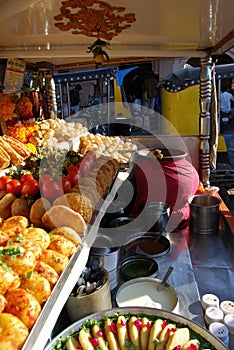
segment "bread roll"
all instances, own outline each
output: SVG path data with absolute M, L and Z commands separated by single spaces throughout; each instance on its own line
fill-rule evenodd
M 75 230 L 78 234 L 83 235 L 85 232 L 87 226 L 82 216 L 81 215 L 70 208 L 62 205 L 56 205 L 49 209 L 42 217 L 42 222 L 45 227 L 50 230 L 64 226 L 70 227 Z
M 11 207 L 13 203 L 16 198 L 16 196 L 12 193 L 7 193 L 0 201 L 0 217 L 4 219 L 6 219 L 10 218 L 12 214 L 11 213 Z
M 4 148 L 0 146 L 0 169 L 4 169 L 8 167 L 10 165 L 10 161 L 11 159 L 9 155 L 5 150 Z
M 29 157 L 31 153 L 30 152 L 28 148 L 21 142 L 13 137 L 6 135 L 5 134 L 2 138 L 20 155 L 25 159 Z
M 24 157 L 23 157 L 17 152 L 15 150 L 12 146 L 1 137 L 0 138 L 0 146 L 7 152 L 10 157 L 11 161 L 11 164 L 15 166 L 19 166 L 24 160 Z
M 46 199 L 41 197 L 35 201 L 31 207 L 30 212 L 30 220 L 32 224 L 36 227 L 40 227 L 43 228 L 44 226 L 42 222 L 42 217 L 45 213 L 46 211 L 50 209 L 51 205 L 49 201 Z

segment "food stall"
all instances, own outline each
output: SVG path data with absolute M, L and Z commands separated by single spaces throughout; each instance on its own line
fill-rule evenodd
M 164 1 L 151 1 L 143 8 L 141 2 L 120 0 L 107 2 L 99 1 L 65 1 L 31 0 L 19 1 L 16 7 L 13 0 L 2 0 L 0 17 L 2 34 L 0 41 L 1 52 L 0 58 L 9 62 L 7 78 L 2 78 L 3 92 L 8 97 L 12 94 L 19 93 L 20 79 L 24 63 L 33 70 L 41 61 L 41 98 L 43 92 L 50 91 L 49 98 L 40 100 L 52 108 L 43 110 L 42 120 L 33 120 L 30 138 L 26 142 L 42 149 L 55 147 L 60 150 L 78 153 L 81 161 L 95 150 L 96 157 L 94 163 L 100 159 L 98 167 L 83 171 L 87 174 L 96 168 L 95 178 L 99 185 L 98 197 L 91 186 L 95 181 L 86 181 L 83 188 L 82 209 L 69 211 L 62 201 L 47 208 L 39 218 L 45 217 L 42 222 L 48 235 L 53 235 L 52 230 L 65 225 L 75 230 L 81 238 L 77 249 L 60 272 L 59 278 L 46 302 L 42 301 L 42 307 L 34 324 L 30 324 L 30 330 L 23 342 L 13 347 L 25 350 L 44 349 L 49 338 L 55 336 L 68 325 L 63 313 L 66 302 L 88 261 L 90 250 L 101 230 L 102 221 L 110 205 L 128 182 L 134 168 L 134 154 L 141 149 L 160 149 L 163 144 L 169 149 L 178 149 L 183 151 L 198 171 L 204 191 L 209 194 L 210 158 L 215 152 L 216 137 L 211 139 L 211 122 L 214 116 L 210 113 L 211 101 L 213 55 L 221 55 L 232 50 L 233 44 L 232 1 L 225 1 L 225 6 L 217 1 L 170 2 Z M 200 121 L 199 136 L 161 135 L 123 138 L 90 134 L 84 126 L 78 123 L 67 123 L 63 120 L 56 118 L 56 105 L 51 71 L 109 66 L 118 62 L 133 63 L 145 61 L 155 62 L 194 57 L 201 59 L 200 92 Z M 192 321 L 189 327 L 193 328 L 195 322 L 201 325 L 205 331 L 201 298 L 206 293 L 216 294 L 221 301 L 232 301 L 233 279 L 233 217 L 223 202 L 220 203 L 219 233 L 214 234 L 191 234 L 188 224 L 184 229 L 166 231 L 167 238 L 170 242 L 170 252 L 155 259 L 159 266 L 158 278 L 162 279 L 169 266 L 173 266 L 174 271 L 169 280 L 177 292 L 180 301 L 178 314 Z M 21 148 L 26 154 L 5 159 L 7 165 L 1 167 L 6 174 L 9 167 L 20 167 L 33 155 L 34 147 L 24 148 L 21 143 Z M 215 349 L 224 349 L 223 344 L 210 336 L 209 332 L 202 332 Z M 3 231 L 5 221 L 12 219 L 12 208 L 8 206 L 8 212 L 4 214 L 1 230 Z M 17 134 L 15 126 L 6 130 L 2 122 L 2 133 L 9 133 L 14 139 Z M 120 279 L 112 292 L 113 311 L 115 313 L 116 289 L 122 283 Z M 64 158 L 52 155 L 56 160 L 61 176 Z M 47 188 L 43 191 L 52 202 L 59 199 Z M 34 221 L 39 209 L 32 212 L 31 207 L 28 214 L 30 223 Z M 30 129 L 27 123 L 22 122 L 20 136 Z M 158 310 L 159 317 L 167 317 L 168 313 Z M 178 323 L 185 320 L 169 314 Z M 10 142 L 10 138 L 1 135 L 1 140 Z M 19 198 L 11 197 L 11 205 Z M 77 178 L 72 177 L 72 182 L 77 185 Z M 44 251 L 44 256 L 48 253 L 49 244 Z M 105 233 L 115 231 L 108 227 Z M 12 300 L 11 311 L 16 306 Z M 120 87 L 116 81 L 115 90 Z M 92 202 L 92 209 L 86 204 Z M 13 213 L 20 213 L 17 207 Z M 45 63 L 49 61 L 50 65 L 45 67 Z M 122 118 L 125 106 L 122 106 Z M 127 187 L 126 193 L 133 187 Z M 127 242 L 123 241 L 121 245 L 125 246 Z M 147 310 L 150 314 L 156 310 Z M 60 214 L 55 210 L 60 207 Z M 73 198 L 69 205 L 74 204 Z M 48 164 L 43 167 L 44 171 Z

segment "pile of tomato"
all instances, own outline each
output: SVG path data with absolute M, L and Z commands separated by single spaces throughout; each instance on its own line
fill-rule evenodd
M 36 197 L 40 195 L 45 198 L 51 201 L 65 193 L 70 192 L 73 186 L 78 186 L 80 182 L 82 177 L 87 176 L 94 165 L 96 160 L 96 154 L 92 151 L 88 151 L 82 159 L 75 165 L 69 165 L 65 170 L 65 176 L 63 176 L 58 180 L 54 179 L 50 174 L 46 173 L 39 177 L 39 180 L 35 179 L 31 173 L 25 173 L 20 179 L 16 179 L 10 176 L 5 175 L 0 178 L 0 191 L 4 191 L 7 193 L 12 193 L 18 196 L 23 196 Z

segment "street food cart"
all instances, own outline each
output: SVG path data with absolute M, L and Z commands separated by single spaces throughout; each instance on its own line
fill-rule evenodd
M 199 101 L 200 105 L 199 124 L 199 135 L 165 135 L 134 137 L 129 138 L 129 142 L 149 148 L 158 148 L 158 140 L 165 142 L 168 148 L 178 148 L 181 144 L 188 150 L 191 161 L 199 173 L 203 186 L 209 190 L 211 154 L 214 165 L 217 148 L 217 133 L 211 133 L 211 120 L 215 126 L 217 121 L 211 111 L 213 78 L 213 56 L 229 53 L 233 55 L 234 34 L 232 13 L 233 7 L 232 0 L 221 2 L 215 0 L 209 1 L 149 1 L 144 4 L 140 2 L 120 0 L 106 2 L 97 0 L 86 1 L 20 0 L 16 4 L 14 0 L 0 0 L 0 10 L 1 34 L 0 43 L 0 58 L 5 63 L 9 60 L 7 79 L 2 78 L 2 84 L 8 94 L 19 92 L 24 64 L 33 71 L 39 61 L 42 72 L 40 76 L 43 87 L 50 85 L 51 101 L 55 96 L 50 71 L 76 70 L 84 67 L 97 69 L 104 66 L 111 66 L 121 62 L 127 64 L 141 62 L 168 62 L 173 67 L 175 60 L 182 59 L 199 58 L 201 63 Z M 214 235 L 191 235 L 188 227 L 166 233 L 170 243 L 170 253 L 157 259 L 159 266 L 159 278 L 162 278 L 169 266 L 175 267 L 169 282 L 176 288 L 180 301 L 180 314 L 204 326 L 203 313 L 201 306 L 201 296 L 207 293 L 216 294 L 220 300 L 233 300 L 233 251 L 234 247 L 233 240 L 234 224 L 232 215 L 223 202 L 220 206 L 220 231 Z M 52 292 L 22 349 L 27 350 L 36 350 L 44 348 L 49 338 L 54 336 L 67 326 L 67 321 L 63 313 L 66 302 L 89 257 L 90 249 L 94 242 L 102 219 L 108 206 L 132 171 L 131 159 L 128 164 L 120 168 L 107 196 L 99 205 L 96 215 L 76 253 L 72 257 Z M 56 109 L 51 109 L 49 118 L 53 119 L 56 114 Z M 115 83 L 115 92 L 119 92 L 121 84 Z M 51 66 L 44 68 L 44 62 L 49 62 Z M 115 294 L 113 290 L 113 308 L 115 301 Z M 66 146 L 71 144 L 66 139 Z

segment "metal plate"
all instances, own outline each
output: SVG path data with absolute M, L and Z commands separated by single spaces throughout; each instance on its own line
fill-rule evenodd
M 217 350 L 227 350 L 223 343 L 217 338 L 216 338 L 209 332 L 207 330 L 196 323 L 186 318 L 174 313 L 163 310 L 152 308 L 137 307 L 137 308 L 134 307 L 130 308 L 115 308 L 95 313 L 88 316 L 74 323 L 63 331 L 48 344 L 45 350 L 53 350 L 53 347 L 60 336 L 64 337 L 68 335 L 73 331 L 77 331 L 86 320 L 92 319 L 96 320 L 100 320 L 106 315 L 110 316 L 114 316 L 116 312 L 118 312 L 123 315 L 124 314 L 143 314 L 156 316 L 164 318 L 172 321 L 173 322 L 180 323 L 188 327 L 195 332 L 199 334 L 207 341 Z
M 184 159 L 187 155 L 187 153 L 183 151 L 174 149 L 170 149 L 152 148 L 146 148 L 139 150 L 137 153 L 137 155 L 144 157 L 156 157 L 159 161 L 168 160 L 177 160 Z M 163 156 L 163 158 L 161 159 L 154 155 L 154 151 L 157 151 L 155 150 L 159 150 Z

